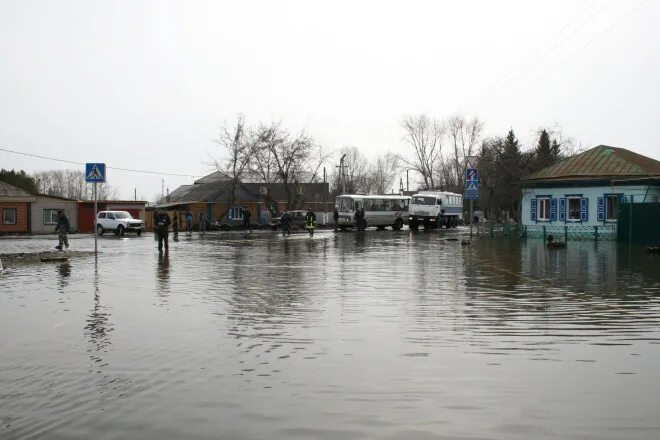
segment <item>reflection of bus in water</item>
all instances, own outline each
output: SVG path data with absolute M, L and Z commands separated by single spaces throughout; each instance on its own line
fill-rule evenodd
M 422 226 L 426 229 L 431 228 L 452 227 L 456 227 L 462 218 L 463 206 L 463 200 L 462 195 L 450 192 L 434 191 L 422 191 L 412 196 L 409 213 L 409 219 L 410 229 L 415 230 Z
M 356 208 L 364 208 L 366 227 L 373 226 L 380 230 L 384 229 L 389 226 L 394 230 L 400 230 L 404 224 L 408 224 L 408 213 L 410 197 L 397 195 L 341 195 L 336 198 L 335 206 L 336 204 L 339 214 L 339 226 L 342 230 L 355 227 L 355 212 Z

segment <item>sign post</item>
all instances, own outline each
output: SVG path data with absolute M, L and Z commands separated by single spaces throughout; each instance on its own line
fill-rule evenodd
M 469 199 L 470 201 L 469 219 L 470 223 L 470 239 L 472 239 L 473 231 L 473 200 L 480 199 L 479 188 L 479 174 L 477 166 L 479 160 L 477 156 L 468 156 L 467 158 L 466 179 L 466 184 L 465 188 L 464 199 Z
M 88 183 L 93 183 L 94 205 L 94 214 L 93 223 L 95 250 L 95 258 L 97 255 L 97 243 L 98 233 L 96 225 L 98 207 L 98 203 L 97 183 L 104 183 L 106 180 L 106 168 L 105 163 L 86 163 L 85 180 Z

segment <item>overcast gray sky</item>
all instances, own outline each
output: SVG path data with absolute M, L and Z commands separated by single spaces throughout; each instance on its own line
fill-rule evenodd
M 330 151 L 353 144 L 371 158 L 379 151 L 401 151 L 401 117 L 421 113 L 440 118 L 459 112 L 477 115 L 486 122 L 486 135 L 503 135 L 512 127 L 526 147 L 532 146 L 535 129 L 557 123 L 586 147 L 604 144 L 619 146 L 660 159 L 659 105 L 660 101 L 660 0 L 560 1 L 408 1 L 404 2 L 216 1 L 0 1 L 0 148 L 80 162 L 105 162 L 108 166 L 201 176 L 209 171 L 210 158 L 221 154 L 213 141 L 223 120 L 231 121 L 242 112 L 249 122 L 279 120 L 293 131 L 304 128 Z M 125 199 L 134 195 L 151 200 L 161 189 L 161 176 L 110 170 L 107 179 Z M 75 166 L 0 151 L 0 167 L 34 171 Z M 191 182 L 191 178 L 164 176 L 168 188 Z

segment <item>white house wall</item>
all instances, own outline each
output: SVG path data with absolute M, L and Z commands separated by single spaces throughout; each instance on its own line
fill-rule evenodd
M 70 230 L 73 232 L 78 230 L 77 218 L 78 220 L 77 201 L 71 201 L 41 197 L 37 197 L 36 201 L 30 204 L 31 222 L 31 232 L 37 234 L 54 233 L 55 224 L 44 222 L 44 211 L 49 209 L 54 210 L 64 209 L 65 212 L 69 219 L 70 225 Z

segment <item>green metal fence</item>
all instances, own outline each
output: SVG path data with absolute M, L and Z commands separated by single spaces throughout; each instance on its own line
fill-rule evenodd
M 621 204 L 618 209 L 617 218 L 617 240 L 621 242 L 648 245 L 660 245 L 660 203 L 633 203 L 631 204 Z

